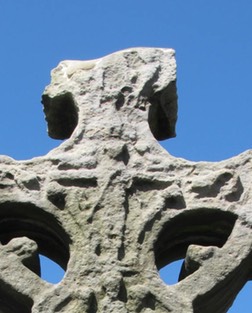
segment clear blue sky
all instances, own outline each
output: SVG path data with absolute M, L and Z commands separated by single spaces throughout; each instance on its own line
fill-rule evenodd
M 167 141 L 164 145 L 171 154 L 193 160 L 203 160 L 218 161 L 238 154 L 252 147 L 251 139 L 252 95 L 251 89 L 252 57 L 252 0 L 246 0 L 124 0 L 0 0 L 0 61 L 1 75 L 0 154 L 5 154 L 17 159 L 25 159 L 44 154 L 60 143 L 48 138 L 40 100 L 44 87 L 50 82 L 50 70 L 64 59 L 93 59 L 121 49 L 137 46 L 171 47 L 175 49 L 178 69 L 179 118 L 177 128 L 177 138 Z M 252 304 L 242 299 L 230 312 L 251 312 Z M 252 288 L 249 284 L 249 290 L 251 299 Z

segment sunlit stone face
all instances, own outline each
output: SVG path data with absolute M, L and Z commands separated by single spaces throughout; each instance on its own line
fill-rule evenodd
M 148 313 L 152 312 L 201 313 L 226 312 L 242 286 L 251 278 L 252 236 L 251 191 L 251 151 L 232 159 L 218 163 L 196 163 L 173 157 L 163 150 L 157 141 L 175 136 L 175 126 L 177 118 L 176 69 L 173 49 L 134 48 L 115 53 L 97 60 L 85 61 L 63 61 L 52 73 L 52 82 L 45 90 L 42 99 L 50 136 L 57 139 L 65 139 L 65 142 L 45 156 L 22 162 L 1 156 L 0 176 L 0 311 L 7 313 L 52 313 L 56 312 L 91 313 Z M 49 257 L 66 271 L 60 283 L 52 284 L 40 278 L 39 254 Z M 157 270 L 178 259 L 185 259 L 180 274 L 180 282 L 173 285 L 165 285 Z

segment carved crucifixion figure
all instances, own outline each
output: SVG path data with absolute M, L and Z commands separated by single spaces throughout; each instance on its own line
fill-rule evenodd
M 121 51 L 93 61 L 63 61 L 53 70 L 51 84 L 46 88 L 42 97 L 49 135 L 57 139 L 66 139 L 61 145 L 44 156 L 25 161 L 17 161 L 5 156 L 0 156 L 0 311 L 6 313 L 149 313 L 153 312 L 196 313 L 225 313 L 232 304 L 238 292 L 251 277 L 252 257 L 252 194 L 251 189 L 252 175 L 251 150 L 229 160 L 216 163 L 204 162 L 192 162 L 172 156 L 159 145 L 158 141 L 175 136 L 175 127 L 177 116 L 176 71 L 174 51 L 170 49 L 136 48 Z M 44 254 L 59 264 L 67 271 L 59 284 L 51 284 L 40 278 L 39 254 Z M 184 258 L 178 284 L 166 285 L 160 277 L 158 270 L 175 260 Z

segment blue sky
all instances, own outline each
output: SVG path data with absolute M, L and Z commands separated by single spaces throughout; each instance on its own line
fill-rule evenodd
M 177 137 L 162 144 L 171 154 L 193 160 L 204 160 L 217 161 L 231 157 L 251 148 L 252 112 L 251 74 L 252 70 L 252 1 L 248 0 L 154 0 L 85 0 L 0 0 L 0 61 L 1 75 L 0 154 L 8 155 L 16 159 L 26 159 L 45 154 L 60 143 L 48 137 L 40 100 L 44 87 L 50 82 L 50 71 L 63 59 L 93 59 L 124 48 L 139 46 L 170 47 L 175 49 L 178 68 L 179 119 L 177 126 Z M 234 307 L 230 312 L 250 312 L 248 301 L 242 300 L 239 307 Z M 252 288 L 250 284 L 250 296 Z

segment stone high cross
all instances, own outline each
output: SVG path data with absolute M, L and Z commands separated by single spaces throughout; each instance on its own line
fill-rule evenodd
M 17 161 L 5 156 L 0 156 L 0 311 L 4 313 L 162 313 L 223 313 L 227 311 L 239 291 L 251 277 L 252 271 L 252 174 L 251 151 L 220 163 L 200 162 L 191 162 L 171 156 L 159 145 L 158 141 L 175 136 L 175 125 L 177 117 L 176 66 L 173 49 L 137 48 L 118 52 L 97 60 L 87 61 L 63 61 L 52 72 L 52 83 L 46 88 L 42 99 L 50 137 L 67 140 L 47 155 L 26 161 Z M 39 253 L 46 255 L 66 269 L 65 277 L 56 286 L 40 279 Z M 158 270 L 173 261 L 185 257 L 178 284 L 166 285 L 160 278 Z

